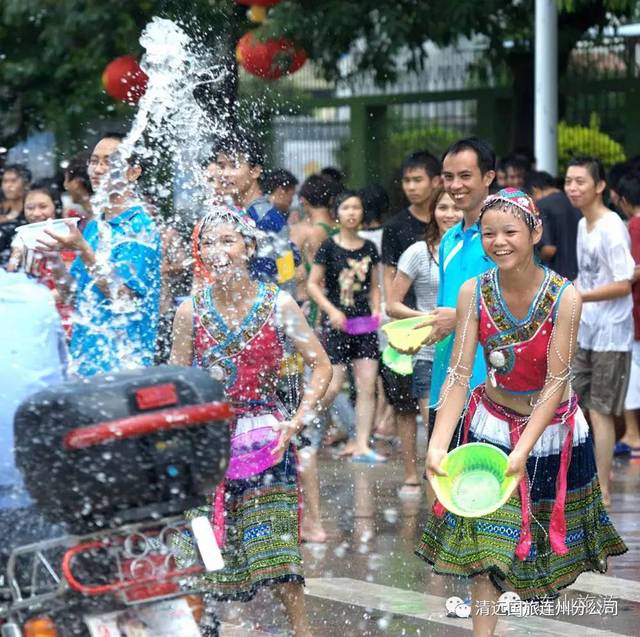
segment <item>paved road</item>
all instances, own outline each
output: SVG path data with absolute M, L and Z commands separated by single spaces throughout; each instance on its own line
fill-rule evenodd
M 471 620 L 446 617 L 445 600 L 452 595 L 468 598 L 468 589 L 464 581 L 432 575 L 427 566 L 413 555 L 413 549 L 426 515 L 426 501 L 400 501 L 396 494 L 402 474 L 397 458 L 383 466 L 363 467 L 332 459 L 327 453 L 321 460 L 323 512 L 330 538 L 326 545 L 307 545 L 304 549 L 307 584 L 307 605 L 315 637 L 441 636 L 453 637 L 471 634 Z M 532 617 L 511 616 L 500 620 L 498 634 L 511 636 L 538 635 L 586 636 L 640 635 L 640 461 L 616 461 L 612 516 L 630 550 L 625 556 L 611 560 L 607 575 L 584 573 L 567 593 L 564 613 Z M 267 591 L 250 604 L 231 604 L 220 607 L 223 620 L 222 637 L 256 637 L 287 634 L 278 605 Z

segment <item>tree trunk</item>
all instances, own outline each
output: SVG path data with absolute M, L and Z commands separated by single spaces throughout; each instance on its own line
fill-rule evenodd
M 239 22 L 233 13 L 226 17 L 224 28 L 214 35 L 209 35 L 208 44 L 217 67 L 222 70 L 222 82 L 215 84 L 205 84 L 196 89 L 194 94 L 199 104 L 207 114 L 212 123 L 223 121 L 229 130 L 234 130 L 237 125 L 238 73 L 235 50 L 239 34 Z
M 511 71 L 513 92 L 511 126 L 511 148 L 523 147 L 533 150 L 534 134 L 534 54 L 530 51 L 519 51 L 508 54 L 507 62 Z
M 513 90 L 511 128 L 511 148 L 522 147 L 533 149 L 534 145 L 535 74 L 535 55 L 532 38 L 532 48 L 528 51 L 521 50 L 509 52 L 506 59 L 513 79 Z M 563 118 L 565 111 L 565 101 L 561 88 L 566 75 L 571 52 L 583 36 L 586 30 L 595 26 L 601 26 L 607 23 L 607 15 L 603 1 L 599 1 L 579 6 L 573 11 L 560 13 L 558 21 L 558 75 L 559 79 L 558 112 L 559 119 Z
M 206 0 L 195 0 L 190 7 L 191 19 L 188 23 L 184 24 L 184 0 L 165 0 L 164 9 L 168 16 L 178 21 L 196 41 L 204 39 L 205 46 L 210 50 L 212 62 L 215 67 L 214 72 L 222 68 L 223 78 L 221 82 L 214 84 L 205 81 L 194 89 L 194 96 L 200 106 L 212 122 L 224 122 L 231 131 L 237 124 L 238 72 L 235 51 L 246 8 L 235 3 L 213 2 Z M 207 29 L 203 35 L 202 24 L 215 24 L 217 29 Z

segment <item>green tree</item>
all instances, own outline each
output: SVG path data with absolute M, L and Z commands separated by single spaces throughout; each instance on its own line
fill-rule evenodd
M 614 164 L 627 160 L 622 146 L 606 134 L 601 132 L 599 119 L 596 113 L 591 113 L 589 126 L 571 126 L 562 121 L 558 124 L 558 151 L 559 175 L 565 174 L 570 159 L 577 155 L 592 155 L 600 158 L 607 170 Z
M 218 95 L 204 94 L 203 101 L 213 112 L 222 107 L 232 108 L 238 89 L 234 58 L 235 39 L 249 26 L 245 17 L 246 8 L 231 0 L 1 0 L 0 5 L 0 141 L 9 146 L 32 130 L 53 129 L 63 144 L 79 138 L 80 131 L 101 118 L 126 117 L 130 109 L 105 95 L 99 80 L 107 62 L 120 55 L 139 52 L 138 39 L 141 29 L 153 15 L 181 18 L 194 32 L 220 51 L 220 58 L 232 71 Z M 330 80 L 339 77 L 339 63 L 346 52 L 354 52 L 354 74 L 370 70 L 380 84 L 392 80 L 406 69 L 396 68 L 396 55 L 407 50 L 411 53 L 406 68 L 418 69 L 428 61 L 423 45 L 427 39 L 444 46 L 456 42 L 460 36 L 485 35 L 489 43 L 487 61 L 494 70 L 505 64 L 510 71 L 514 97 L 514 145 L 529 142 L 532 130 L 533 78 L 533 28 L 534 0 L 369 0 L 284 0 L 269 11 L 269 19 L 258 31 L 265 37 L 270 34 L 287 35 L 301 44 Z M 607 25 L 611 19 L 625 19 L 637 13 L 640 0 L 560 0 L 560 71 L 566 68 L 570 52 L 587 29 Z
M 238 28 L 245 26 L 244 9 L 231 0 L 190 0 L 188 15 L 185 11 L 185 3 L 176 0 L 23 0 L 1 0 L 0 5 L 0 140 L 4 146 L 10 146 L 33 130 L 53 129 L 62 145 L 72 145 L 91 124 L 102 119 L 123 119 L 131 115 L 131 107 L 116 102 L 103 92 L 101 76 L 106 64 L 120 55 L 141 53 L 138 41 L 142 28 L 155 14 L 180 19 L 186 28 L 213 47 L 221 47 L 221 60 L 231 61 L 234 72 L 233 53 Z M 237 91 L 237 73 L 231 73 L 224 93 L 233 97 Z M 218 96 L 209 94 L 202 96 L 214 109 L 224 101 Z

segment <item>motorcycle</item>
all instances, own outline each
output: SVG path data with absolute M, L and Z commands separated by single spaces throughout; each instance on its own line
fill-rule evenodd
M 65 525 L 66 535 L 20 546 L 11 552 L 6 569 L 6 586 L 0 611 L 2 637 L 65 637 L 73 635 L 96 637 L 196 636 L 216 634 L 215 618 L 207 617 L 200 595 L 194 594 L 190 581 L 196 574 L 222 568 L 223 562 L 209 521 L 205 516 L 186 520 L 182 512 L 204 504 L 226 471 L 229 454 L 229 420 L 234 412 L 224 399 L 221 385 L 200 369 L 163 366 L 66 383 L 33 395 L 20 406 L 15 417 L 16 461 L 35 507 L 52 523 Z

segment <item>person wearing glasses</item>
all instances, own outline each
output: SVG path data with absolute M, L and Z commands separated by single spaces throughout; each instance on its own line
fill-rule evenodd
M 55 282 L 63 296 L 73 295 L 75 308 L 71 341 L 72 373 L 86 377 L 119 370 L 153 365 L 159 319 L 161 244 L 158 229 L 136 192 L 135 185 L 142 172 L 141 160 L 134 154 L 119 161 L 115 157 L 124 137 L 117 133 L 106 133 L 97 142 L 88 161 L 88 173 L 99 209 L 93 209 L 97 216 L 89 222 L 82 234 L 70 219 L 66 236 L 47 230 L 50 239 L 42 242 L 41 249 L 48 250 L 75 251 L 77 255 L 67 276 L 65 271 L 59 272 Z

